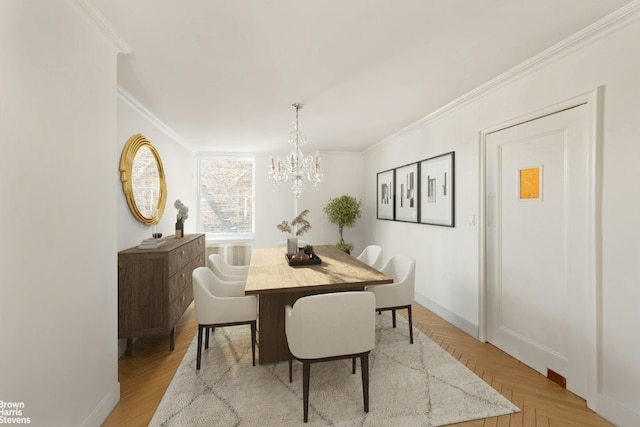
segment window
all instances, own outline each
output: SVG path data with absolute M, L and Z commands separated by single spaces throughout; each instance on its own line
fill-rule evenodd
M 198 170 L 199 206 L 198 225 L 199 231 L 209 234 L 218 234 L 245 235 L 254 233 L 254 181 L 255 159 L 245 157 L 230 157 L 198 156 Z

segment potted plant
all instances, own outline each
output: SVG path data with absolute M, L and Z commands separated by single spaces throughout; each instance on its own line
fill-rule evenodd
M 290 255 L 296 255 L 298 251 L 298 242 L 297 237 L 303 234 L 311 228 L 311 224 L 304 218 L 309 212 L 309 210 L 303 210 L 300 214 L 293 219 L 290 224 L 286 219 L 276 226 L 279 230 L 287 234 L 287 253 Z
M 340 242 L 335 246 L 349 254 L 353 250 L 354 246 L 352 243 L 345 243 L 343 236 L 343 227 L 352 227 L 355 223 L 356 219 L 361 217 L 361 206 L 362 202 L 354 197 L 347 195 L 343 195 L 336 198 L 330 198 L 328 203 L 323 210 L 327 215 L 329 222 L 338 225 L 338 229 L 340 238 Z

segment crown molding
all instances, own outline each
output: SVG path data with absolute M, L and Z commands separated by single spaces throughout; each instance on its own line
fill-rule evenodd
M 563 57 L 576 50 L 584 47 L 640 18 L 640 0 L 634 1 L 617 10 L 551 47 L 462 96 L 389 136 L 365 150 L 367 152 L 379 146 L 403 136 L 451 112 L 483 97 L 492 92 L 530 73 Z
M 157 117 L 129 92 L 120 85 L 117 85 L 117 94 L 119 98 L 161 131 L 170 138 L 178 143 L 190 152 L 195 154 L 195 150 L 175 132 Z
M 93 21 L 101 32 L 115 45 L 119 52 L 119 53 L 128 54 L 132 53 L 133 51 L 123 37 L 121 37 L 111 24 L 97 8 L 95 5 L 88 0 L 73 0 L 76 5 Z

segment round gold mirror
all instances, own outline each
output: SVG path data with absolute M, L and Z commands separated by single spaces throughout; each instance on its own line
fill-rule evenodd
M 166 203 L 166 182 L 162 162 L 156 148 L 141 134 L 134 134 L 126 143 L 122 153 L 120 164 L 120 174 L 124 193 L 131 212 L 137 219 L 147 225 L 157 224 L 162 216 Z

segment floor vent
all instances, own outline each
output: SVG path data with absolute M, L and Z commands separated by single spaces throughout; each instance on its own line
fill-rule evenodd
M 566 378 L 561 375 L 550 369 L 547 369 L 547 377 L 554 382 L 558 384 L 562 387 L 566 389 Z

